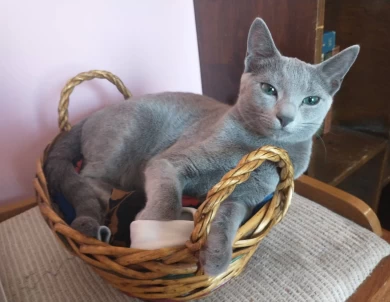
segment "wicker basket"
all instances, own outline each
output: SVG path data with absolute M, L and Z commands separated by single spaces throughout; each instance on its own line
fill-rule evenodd
M 192 234 L 185 246 L 152 250 L 141 250 L 129 248 L 111 246 L 96 239 L 85 236 L 68 226 L 53 209 L 46 180 L 42 168 L 50 145 L 46 149 L 42 160 L 37 162 L 37 175 L 34 181 L 38 205 L 43 216 L 51 228 L 66 248 L 92 266 L 93 270 L 114 287 L 132 296 L 147 300 L 160 299 L 167 299 L 185 301 L 205 296 L 218 287 L 232 278 L 240 274 L 262 240 L 276 223 L 283 218 L 290 204 L 294 186 L 293 179 L 293 169 L 287 153 L 283 150 L 270 146 L 263 147 L 243 157 L 236 168 L 227 173 L 208 193 L 206 200 L 197 211 Z M 227 271 L 216 277 L 206 276 L 199 265 L 198 254 L 206 239 L 212 221 L 221 203 L 232 193 L 236 186 L 248 179 L 252 171 L 261 165 L 265 160 L 273 162 L 280 167 L 280 181 L 272 199 L 240 228 L 234 240 L 232 261 Z M 102 71 L 90 71 L 76 76 L 68 82 L 62 92 L 59 107 L 59 127 L 61 132 L 70 130 L 71 126 L 68 121 L 68 111 L 69 97 L 75 86 L 84 81 L 96 78 L 105 78 L 114 84 L 127 100 L 131 95 L 119 78 L 108 72 Z

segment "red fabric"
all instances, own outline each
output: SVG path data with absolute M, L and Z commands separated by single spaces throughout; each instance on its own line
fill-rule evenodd
M 183 196 L 182 199 L 182 206 L 187 207 L 196 207 L 200 204 L 199 200 L 193 197 L 187 196 Z
M 82 160 L 79 160 L 76 164 L 75 169 L 77 173 L 80 173 L 82 165 Z

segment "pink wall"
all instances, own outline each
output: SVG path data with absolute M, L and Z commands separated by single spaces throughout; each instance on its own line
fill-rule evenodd
M 33 196 L 32 181 L 35 170 L 35 162 L 48 142 L 57 132 L 57 105 L 61 89 L 69 78 L 80 72 L 95 69 L 103 69 L 108 70 L 119 76 L 134 95 L 163 91 L 188 91 L 201 93 L 201 85 L 195 24 L 192 0 L 166 0 L 162 1 L 150 0 L 125 0 L 109 1 L 105 0 L 61 1 L 42 0 L 26 1 L 0 1 L 0 184 L 0 203 Z M 122 101 L 121 96 L 112 85 L 101 80 L 93 80 L 76 88 L 71 98 L 70 114 L 73 122 L 104 105 Z

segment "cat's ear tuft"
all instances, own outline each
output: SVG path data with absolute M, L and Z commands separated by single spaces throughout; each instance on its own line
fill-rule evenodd
M 250 28 L 248 36 L 247 47 L 247 56 L 245 61 L 245 65 L 246 71 L 250 71 L 250 64 L 252 60 L 258 60 L 266 58 L 270 58 L 274 56 L 280 55 L 280 54 L 275 45 L 270 32 L 265 22 L 260 18 L 256 18 L 253 22 Z
M 322 72 L 325 77 L 328 84 L 330 94 L 333 95 L 339 90 L 342 82 L 345 76 L 355 61 L 359 53 L 360 49 L 360 45 L 354 45 L 344 50 L 332 57 L 321 63 L 316 66 Z

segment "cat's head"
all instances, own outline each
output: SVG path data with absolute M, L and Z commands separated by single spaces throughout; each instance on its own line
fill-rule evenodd
M 289 58 L 281 55 L 274 43 L 271 35 L 263 19 L 257 18 L 252 24 L 249 32 L 247 46 L 247 55 L 245 61 L 245 70 L 242 76 L 239 99 L 237 104 L 240 114 L 247 125 L 261 134 L 276 140 L 290 142 L 308 140 L 318 131 L 331 105 L 334 95 L 339 89 L 344 77 L 354 62 L 360 50 L 358 45 L 350 47 L 318 65 L 314 65 L 303 62 L 295 58 Z

